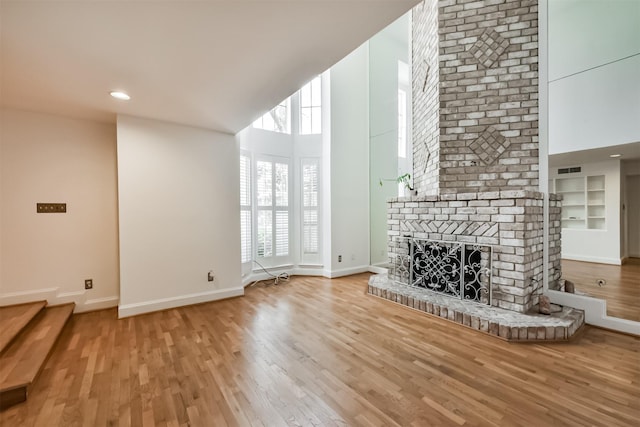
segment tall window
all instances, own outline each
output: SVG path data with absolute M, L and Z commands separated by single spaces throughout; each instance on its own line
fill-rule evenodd
M 402 158 L 406 158 L 407 154 L 407 110 L 406 91 L 400 88 L 398 91 L 398 157 Z
M 271 110 L 255 121 L 254 120 L 253 127 L 256 128 L 271 131 L 289 134 L 291 133 L 290 128 L 290 98 L 287 98 Z
M 409 80 L 410 80 L 408 64 L 402 61 L 398 61 L 398 97 L 397 101 L 398 115 L 398 157 L 402 159 L 407 158 L 408 122 L 408 106 L 407 93 L 410 89 Z
M 241 262 L 244 263 L 251 261 L 252 257 L 252 222 L 251 199 L 251 164 L 250 157 L 244 155 L 240 155 L 240 213 L 241 235 Z
M 316 159 L 303 159 L 301 164 L 302 178 L 302 234 L 301 238 L 302 242 L 302 255 L 303 261 L 318 260 L 318 258 L 310 255 L 319 255 L 319 200 L 319 161 Z
M 289 256 L 289 164 L 283 162 L 264 160 L 258 160 L 256 164 L 256 173 L 257 223 L 256 234 L 257 256 L 261 258 Z
M 300 134 L 320 134 L 322 125 L 321 116 L 321 78 L 319 75 L 300 90 Z

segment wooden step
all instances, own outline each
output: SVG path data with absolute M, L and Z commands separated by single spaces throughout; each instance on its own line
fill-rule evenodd
M 46 307 L 47 301 L 38 301 L 36 302 L 0 307 L 0 353 L 1 355 L 4 351 L 14 339 L 29 323 L 40 311 Z
M 45 308 L 41 313 L 36 316 L 0 357 L 0 409 L 26 400 L 29 388 L 43 368 L 49 355 L 64 327 L 73 312 L 75 304 L 71 303 L 63 305 Z

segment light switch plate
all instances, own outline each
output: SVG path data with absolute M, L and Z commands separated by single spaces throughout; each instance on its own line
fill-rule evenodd
M 66 203 L 37 203 L 37 213 L 66 213 L 67 209 Z

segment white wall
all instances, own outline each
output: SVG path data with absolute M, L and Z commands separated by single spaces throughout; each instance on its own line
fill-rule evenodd
M 640 160 L 634 160 L 630 161 L 622 161 L 621 189 L 623 209 L 621 213 L 621 253 L 623 258 L 630 257 L 640 257 L 640 190 Z
M 640 3 L 636 0 L 549 0 L 549 77 L 551 81 L 632 55 L 640 53 Z
M 78 312 L 116 306 L 119 294 L 118 271 L 118 231 L 117 208 L 116 131 L 114 125 L 13 110 L 2 110 L 0 114 L 1 188 L 0 199 L 1 221 L 1 244 L 0 305 L 45 299 L 52 305 L 74 301 Z M 38 202 L 67 203 L 67 212 L 56 214 L 38 214 L 35 207 Z M 84 290 L 84 279 L 93 279 L 93 290 Z
M 627 212 L 627 221 L 628 229 L 626 237 L 626 256 L 640 258 L 640 194 L 637 190 L 640 186 L 640 175 L 628 175 L 626 178 L 626 184 L 628 189 L 636 189 L 636 191 L 630 190 L 627 194 L 626 204 Z
M 640 2 L 633 0 L 549 0 L 549 154 L 555 154 L 640 141 L 640 85 L 638 78 L 640 69 Z
M 330 163 L 331 179 L 330 187 L 331 209 L 331 246 L 330 261 L 325 264 L 331 267 L 331 277 L 367 270 L 369 263 L 369 150 L 368 48 L 366 43 L 331 68 L 331 132 Z M 342 255 L 342 262 L 338 261 L 338 255 Z
M 240 275 L 239 174 L 238 147 L 234 136 L 207 130 L 126 116 L 118 116 L 117 134 L 118 164 L 119 220 L 121 301 L 118 315 L 125 316 L 194 303 L 214 300 L 243 294 Z M 207 273 L 211 269 L 215 274 L 215 282 L 207 282 Z
M 640 90 L 640 55 L 556 81 L 551 82 L 549 86 L 549 128 L 550 154 L 569 152 L 629 143 L 640 141 Z
M 621 190 L 620 183 L 620 160 L 609 160 L 607 161 L 581 164 L 582 170 L 581 174 L 561 175 L 560 177 L 592 176 L 605 175 L 605 229 L 601 230 L 589 229 L 578 229 L 562 228 L 562 258 L 584 261 L 613 264 L 621 264 L 620 239 L 620 194 Z M 555 166 L 551 172 L 550 178 L 558 178 L 557 170 Z
M 383 186 L 379 185 L 380 179 L 394 179 L 407 171 L 400 171 L 398 163 L 398 60 L 409 63 L 408 44 L 410 21 L 410 13 L 405 15 L 377 34 L 369 42 L 369 76 L 370 106 L 370 222 L 371 226 L 370 239 L 371 245 L 370 264 L 375 265 L 386 264 L 388 260 L 387 251 L 387 200 L 398 195 L 398 185 L 393 181 L 383 181 Z M 410 141 L 410 133 L 407 137 L 407 152 L 411 154 Z M 410 84 L 406 96 L 411 96 Z M 407 126 L 408 132 L 412 126 Z

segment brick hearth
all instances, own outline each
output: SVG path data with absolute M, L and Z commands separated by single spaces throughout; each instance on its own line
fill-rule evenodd
M 449 320 L 482 332 L 511 341 L 526 342 L 524 341 L 568 340 L 575 334 L 584 323 L 584 312 L 576 309 L 565 307 L 559 312 L 546 315 L 535 313 L 524 314 L 440 295 L 390 280 L 385 274 L 371 276 L 368 287 L 368 294 L 375 296 L 436 316 Z

